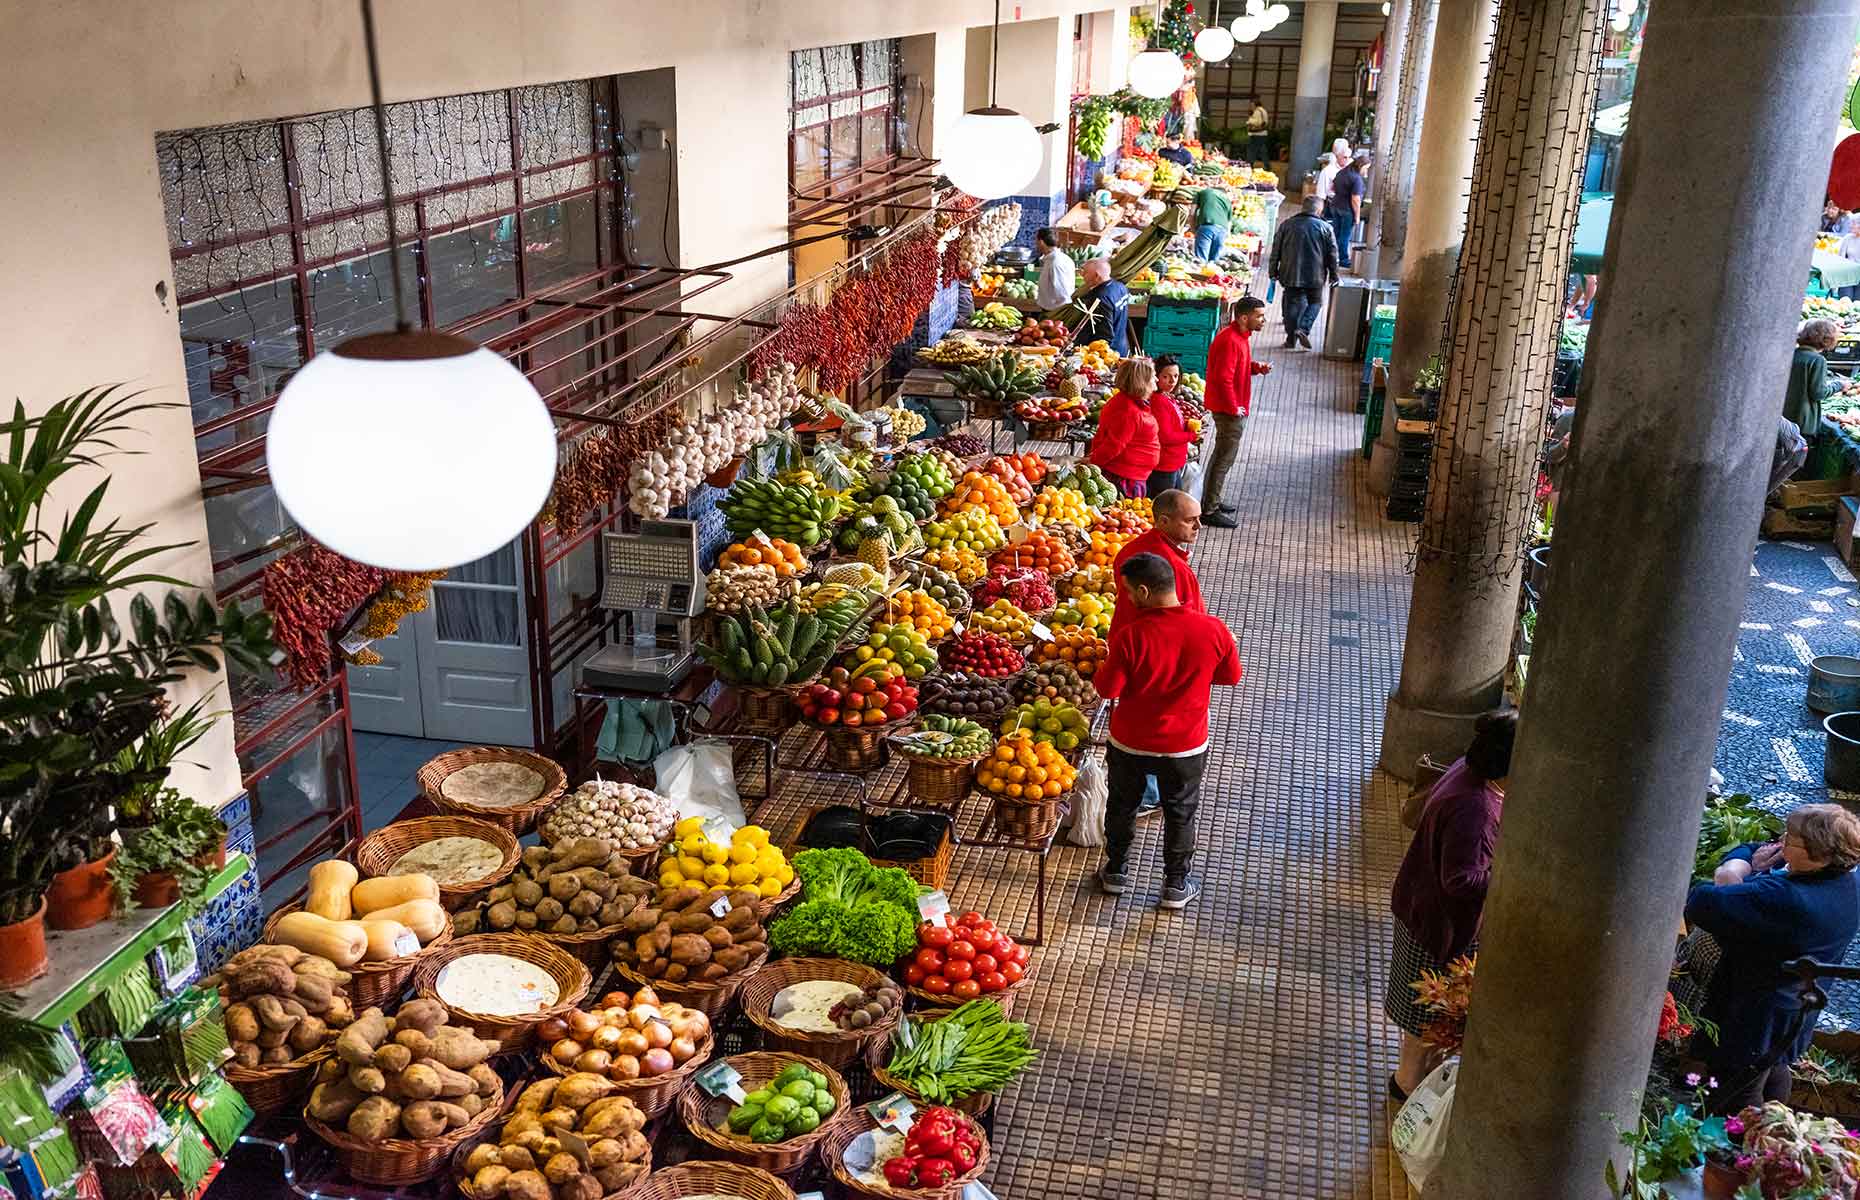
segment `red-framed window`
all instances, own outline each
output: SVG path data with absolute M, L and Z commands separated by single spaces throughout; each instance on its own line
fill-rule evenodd
M 791 55 L 790 89 L 791 113 L 790 154 L 790 189 L 804 191 L 859 172 L 860 168 L 899 153 L 902 106 L 902 86 L 898 38 L 872 41 L 794 51 Z

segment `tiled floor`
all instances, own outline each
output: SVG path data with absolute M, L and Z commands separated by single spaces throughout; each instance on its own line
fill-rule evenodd
M 370 831 L 389 823 L 419 792 L 414 776 L 421 765 L 441 753 L 468 746 L 473 743 L 404 737 L 357 731 L 354 735 L 357 771 L 364 830 Z

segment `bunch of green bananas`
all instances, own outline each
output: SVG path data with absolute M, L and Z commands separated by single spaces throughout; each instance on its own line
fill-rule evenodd
M 829 526 L 839 514 L 840 502 L 836 497 L 820 493 L 809 487 L 784 484 L 765 479 L 746 479 L 734 484 L 718 506 L 726 515 L 728 529 L 732 537 L 741 538 L 758 531 L 791 541 L 803 548 L 814 546 L 825 540 Z
M 1043 377 L 1039 371 L 1021 366 L 1017 354 L 1000 354 L 985 364 L 972 364 L 945 374 L 945 378 L 959 394 L 974 399 L 989 399 L 1008 407 L 1033 395 L 1040 387 Z

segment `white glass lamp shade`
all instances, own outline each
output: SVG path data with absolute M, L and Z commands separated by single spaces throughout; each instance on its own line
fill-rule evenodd
M 1381 14 L 1386 17 L 1391 15 L 1391 5 L 1390 0 L 1383 0 L 1381 7 Z
M 504 358 L 463 338 L 427 331 L 364 335 L 316 356 L 293 377 L 276 404 L 267 431 L 266 459 L 271 483 L 281 504 L 309 536 L 348 558 L 386 570 L 435 571 L 474 561 L 512 540 L 537 516 L 552 487 L 557 459 L 555 425 L 534 386 Z
M 1246 0 L 1244 15 L 1250 17 L 1263 17 L 1267 11 L 1267 5 L 1264 0 Z
M 1290 16 L 1290 9 L 1285 3 L 1273 3 L 1267 10 L 1267 14 L 1270 19 L 1269 29 L 1287 21 Z
M 1242 16 L 1233 21 L 1230 28 L 1233 37 L 1240 43 L 1253 43 L 1263 34 L 1265 17 L 1261 16 Z
M 1180 58 L 1170 51 L 1149 50 L 1141 53 L 1132 59 L 1129 68 L 1129 84 L 1138 94 L 1151 99 L 1164 99 L 1170 97 L 1181 87 L 1185 77 L 1185 68 Z
M 941 170 L 958 189 L 980 200 L 991 200 L 1019 194 L 1037 174 L 1043 157 L 1040 135 L 1030 121 L 1013 110 L 995 107 L 966 112 L 953 126 Z
M 1195 53 L 1205 62 L 1214 63 L 1224 61 L 1232 52 L 1236 43 L 1233 35 L 1219 26 L 1207 26 L 1197 33 L 1194 42 Z

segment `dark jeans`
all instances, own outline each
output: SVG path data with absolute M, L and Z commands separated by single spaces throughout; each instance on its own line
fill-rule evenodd
M 1238 414 L 1210 413 L 1216 425 L 1216 439 L 1206 468 L 1201 497 L 1201 505 L 1205 513 L 1222 505 L 1222 494 L 1226 478 L 1237 458 L 1243 431 L 1245 418 Z
M 1175 488 L 1180 472 L 1158 470 L 1151 473 L 1147 482 L 1147 491 L 1149 496 L 1153 498 L 1163 491 Z
M 1195 820 L 1207 753 L 1179 758 L 1132 754 L 1111 745 L 1107 750 L 1108 800 L 1105 833 L 1108 866 L 1115 871 L 1127 871 L 1130 846 L 1134 836 L 1136 812 L 1149 776 L 1156 777 L 1165 821 L 1163 853 L 1166 883 L 1180 883 L 1188 875 L 1195 850 Z
M 1710 1111 L 1731 1116 L 1750 1106 L 1761 1106 L 1767 1099 L 1787 1103 L 1792 1087 L 1791 1063 L 1783 1061 L 1770 1068 L 1766 1073 L 1746 1082 L 1744 1078 L 1720 1081 L 1720 1089 L 1711 1096 L 1708 1105 Z
M 1263 164 L 1268 162 L 1269 146 L 1269 139 L 1267 134 L 1249 134 L 1248 143 L 1248 157 L 1250 162 Z
M 1327 219 L 1335 234 L 1340 268 L 1347 269 L 1351 267 L 1350 246 L 1351 240 L 1356 224 L 1356 218 L 1350 210 L 1346 209 L 1340 212 L 1327 212 Z
M 1318 287 L 1288 287 L 1284 288 L 1282 299 L 1282 314 L 1284 326 L 1288 337 L 1295 331 L 1308 336 L 1322 307 L 1323 289 Z

